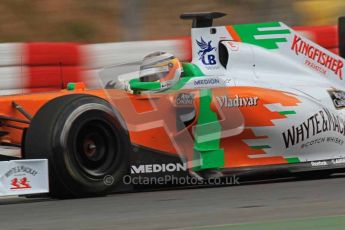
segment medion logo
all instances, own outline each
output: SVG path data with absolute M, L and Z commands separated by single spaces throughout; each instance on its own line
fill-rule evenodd
M 344 67 L 344 63 L 341 59 L 337 59 L 331 56 L 319 49 L 310 44 L 309 44 L 305 41 L 303 41 L 301 37 L 295 35 L 292 43 L 291 50 L 295 51 L 296 55 L 302 54 L 307 57 L 326 67 L 327 68 L 332 71 L 342 79 L 342 68 Z
M 196 80 L 194 81 L 194 85 L 211 85 L 220 84 L 220 83 L 219 79 L 216 79 L 212 78 L 210 79 L 206 79 Z
M 157 164 L 139 165 L 138 166 L 132 165 L 131 168 L 131 174 L 153 173 L 164 172 L 172 172 L 187 171 L 187 166 L 186 164 L 176 163 L 170 163 L 166 164 Z

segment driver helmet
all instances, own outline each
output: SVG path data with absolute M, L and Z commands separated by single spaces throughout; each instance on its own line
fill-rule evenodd
M 160 87 L 156 89 L 152 90 L 157 92 L 162 91 L 168 89 L 174 85 L 180 78 L 182 74 L 183 70 L 182 66 L 179 60 L 171 54 L 164 52 L 159 51 L 150 54 L 144 57 L 143 61 L 140 67 L 139 80 L 142 82 L 160 82 Z

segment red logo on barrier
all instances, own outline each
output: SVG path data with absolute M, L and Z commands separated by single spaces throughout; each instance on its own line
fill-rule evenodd
M 11 180 L 11 185 L 12 185 L 11 189 L 27 189 L 31 188 L 31 187 L 27 178 L 28 177 L 24 177 L 22 178 L 15 178 Z

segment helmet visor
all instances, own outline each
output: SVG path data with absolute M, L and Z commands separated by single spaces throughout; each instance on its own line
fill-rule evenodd
M 141 82 L 152 82 L 159 81 L 160 79 L 165 77 L 169 72 L 169 68 L 165 66 L 160 66 L 162 67 L 155 67 L 147 69 L 140 70 L 140 76 L 139 78 Z
M 152 82 L 159 81 L 160 79 L 165 77 L 168 73 L 169 72 L 162 72 L 154 74 L 153 74 L 141 77 L 140 76 L 140 81 L 143 82 Z

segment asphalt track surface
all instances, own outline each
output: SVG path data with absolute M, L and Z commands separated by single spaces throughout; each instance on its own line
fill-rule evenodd
M 323 227 L 334 227 L 329 229 L 345 229 L 345 176 L 320 180 L 296 181 L 286 181 L 250 184 L 235 186 L 189 189 L 140 192 L 121 194 L 116 194 L 105 197 L 67 200 L 56 200 L 44 198 L 12 198 L 0 199 L 0 229 L 19 229 L 23 230 L 56 229 L 60 230 L 65 229 L 198 229 L 202 227 L 206 229 L 293 229 L 292 225 L 302 221 L 306 226 L 308 221 L 314 223 L 317 227 L 304 226 L 304 229 L 327 229 Z M 270 224 L 259 225 L 266 222 Z

